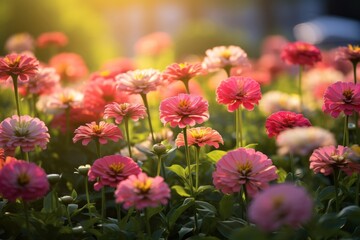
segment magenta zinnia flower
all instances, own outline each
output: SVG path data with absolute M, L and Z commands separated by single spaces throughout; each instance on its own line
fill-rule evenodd
M 111 123 L 107 123 L 103 121 L 100 121 L 98 125 L 96 122 L 87 123 L 85 126 L 82 126 L 78 127 L 75 131 L 75 136 L 73 137 L 73 141 L 74 143 L 80 140 L 82 141 L 82 145 L 87 145 L 90 141 L 94 140 L 98 140 L 100 144 L 105 144 L 110 140 L 117 142 L 118 140 L 123 138 L 122 132 L 121 131 L 116 125 Z
M 10 77 L 18 76 L 17 77 L 17 79 L 22 82 L 25 82 L 29 80 L 29 78 L 35 76 L 38 70 L 39 64 L 39 63 L 35 58 L 25 54 L 19 54 L 13 53 L 7 55 L 3 58 L 0 58 L 0 81 L 2 80 L 6 80 Z
M 169 83 L 175 82 L 176 81 L 180 81 L 187 82 L 194 77 L 203 73 L 204 71 L 200 63 L 191 64 L 184 62 L 186 63 L 174 63 L 168 66 L 162 74 L 162 80 L 166 81 Z
M 285 111 L 280 111 L 275 113 L 274 113 L 267 118 L 265 123 L 266 131 L 268 135 L 268 137 L 276 137 L 283 131 L 290 128 L 299 127 L 306 127 L 311 126 L 311 125 L 310 121 L 301 114 L 293 113 L 295 112 Z
M 281 57 L 286 63 L 294 65 L 306 65 L 311 66 L 318 62 L 322 60 L 321 53 L 319 49 L 313 45 L 305 42 L 291 42 L 293 43 L 288 43 L 284 48 L 281 53 Z
M 260 84 L 251 78 L 245 77 L 235 76 L 226 79 L 222 81 L 219 85 L 216 90 L 216 98 L 218 103 L 228 105 L 228 111 L 232 112 L 239 108 L 241 104 L 248 110 L 254 110 L 254 105 L 258 103 L 261 98 Z
M 209 71 L 215 71 L 221 69 L 229 69 L 233 67 L 244 67 L 249 65 L 247 55 L 245 51 L 241 48 L 237 46 L 219 46 L 212 49 L 210 49 L 206 50 L 206 56 L 204 59 L 202 64 L 203 68 Z
M 25 201 L 30 201 L 38 199 L 42 197 L 47 193 L 49 189 L 49 185 L 45 171 L 34 163 L 27 162 L 20 160 L 15 160 L 17 161 L 12 161 L 4 166 L 0 171 L 0 195 L 1 195 L 10 201 L 16 201 L 16 199 L 21 199 Z
M 236 193 L 240 192 L 242 185 L 245 185 L 247 192 L 250 196 L 253 196 L 260 190 L 268 187 L 270 181 L 277 179 L 276 168 L 268 157 L 262 153 L 249 148 L 240 148 L 229 152 L 218 161 L 216 165 L 216 169 L 213 173 L 213 182 L 216 188 L 227 194 Z
M 342 112 L 346 115 L 350 115 L 354 112 L 360 112 L 360 85 L 352 82 L 336 82 L 328 87 L 324 95 L 324 103 L 322 108 L 324 112 L 329 114 L 335 118 Z
M 163 124 L 169 123 L 171 127 L 175 127 L 184 128 L 188 125 L 193 126 L 196 124 L 200 124 L 204 122 L 209 118 L 208 107 L 208 102 L 200 96 L 188 94 L 180 94 L 177 96 L 168 98 L 164 100 L 160 103 L 160 119 Z
M 343 170 L 347 175 L 351 175 L 354 173 L 360 173 L 360 164 L 351 161 L 348 157 L 349 152 L 349 148 L 340 145 L 336 147 L 334 146 L 327 146 L 319 148 L 314 151 L 310 157 L 310 168 L 316 173 L 321 173 L 325 175 L 331 175 L 335 169 Z
M 129 94 L 146 94 L 151 91 L 155 91 L 160 83 L 161 78 L 161 74 L 158 70 L 152 69 L 145 69 L 141 70 L 130 71 L 126 73 L 120 74 L 116 76 L 117 84 L 117 90 L 126 92 Z
M 46 149 L 50 136 L 48 132 L 48 128 L 46 127 L 44 122 L 37 118 L 33 118 L 27 115 L 19 116 L 14 114 L 11 118 L 7 118 L 0 123 L 0 146 L 11 150 L 15 150 L 18 146 L 21 147 L 22 151 L 26 152 L 33 151 L 37 145 L 38 146 L 43 149 Z
M 277 230 L 283 226 L 288 226 L 295 229 L 300 227 L 303 224 L 310 220 L 312 214 L 313 202 L 309 194 L 301 187 L 286 183 L 282 184 L 274 185 L 256 195 L 250 205 L 248 213 L 249 217 L 249 220 L 256 224 L 261 229 L 265 231 L 273 231 Z
M 187 140 L 188 146 L 190 146 L 194 145 L 200 147 L 207 145 L 216 147 L 217 148 L 219 147 L 219 143 L 223 144 L 224 143 L 222 138 L 220 134 L 215 130 L 209 127 L 196 127 L 198 128 L 193 128 L 187 129 Z M 183 146 L 185 145 L 183 133 L 179 133 L 176 140 L 175 141 L 177 147 Z
M 114 102 L 114 103 L 106 105 L 105 107 L 104 116 L 105 119 L 112 118 L 114 118 L 116 123 L 120 125 L 123 120 L 124 119 L 132 119 L 133 121 L 137 121 L 141 118 L 142 119 L 147 115 L 145 106 L 135 103 L 118 103 Z
M 130 176 L 140 174 L 141 170 L 137 164 L 131 158 L 119 155 L 110 155 L 96 160 L 90 169 L 88 173 L 89 181 L 98 181 L 94 185 L 94 189 L 97 191 L 101 189 L 104 186 L 116 187 L 120 182 L 126 179 Z
M 170 197 L 170 190 L 168 186 L 164 181 L 162 177 L 158 176 L 154 178 L 148 177 L 145 173 L 141 173 L 136 176 L 134 175 L 130 176 L 127 180 L 122 181 L 117 187 L 115 193 L 116 203 L 123 203 L 123 207 L 126 209 L 133 207 L 138 210 L 141 210 L 147 207 L 156 207 L 160 205 L 166 205 Z

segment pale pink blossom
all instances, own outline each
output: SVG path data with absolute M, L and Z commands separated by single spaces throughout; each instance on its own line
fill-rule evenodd
M 140 104 L 134 103 L 118 103 L 114 102 L 105 106 L 104 117 L 105 118 L 103 119 L 114 118 L 116 123 L 120 124 L 125 118 L 126 120 L 131 119 L 134 121 L 139 121 L 137 120 L 142 119 L 147 115 L 145 106 Z
M 277 91 L 270 91 L 265 93 L 260 101 L 259 106 L 260 111 L 264 113 L 265 115 L 269 115 L 275 112 L 280 111 L 291 111 L 296 112 L 299 110 L 300 102 L 298 95 L 291 95 L 283 92 Z
M 158 86 L 161 81 L 161 75 L 160 71 L 153 69 L 145 69 L 139 70 L 130 71 L 126 73 L 120 74 L 116 76 L 117 86 L 118 91 L 123 91 L 129 94 L 146 94 L 152 91 L 156 91 Z
M 24 33 L 19 33 L 12 35 L 7 39 L 5 44 L 5 48 L 8 53 L 20 53 L 28 51 L 32 52 L 34 49 L 34 38 L 28 33 Z
M 170 198 L 170 189 L 162 177 L 158 176 L 154 178 L 147 176 L 144 172 L 139 174 L 130 176 L 127 180 L 122 181 L 117 187 L 115 194 L 115 198 L 117 203 L 123 203 L 123 207 L 126 209 L 133 207 L 138 210 L 141 210 L 148 207 L 156 207 L 160 205 L 166 205 Z

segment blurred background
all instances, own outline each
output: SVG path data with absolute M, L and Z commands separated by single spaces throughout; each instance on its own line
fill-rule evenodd
M 134 45 L 140 37 L 153 32 L 167 32 L 172 38 L 175 57 L 179 59 L 190 54 L 203 55 L 206 49 L 219 45 L 228 45 L 232 44 L 240 46 L 247 51 L 250 57 L 256 57 L 259 53 L 260 45 L 265 36 L 279 34 L 290 40 L 304 40 L 325 48 L 352 43 L 358 43 L 360 35 L 359 18 L 360 1 L 354 0 L 345 1 L 329 0 L 223 0 L 134 0 L 130 1 L 118 0 L 1 0 L 0 5 L 0 47 L 4 45 L 8 37 L 16 33 L 27 32 L 35 38 L 44 32 L 55 31 L 64 32 L 69 38 L 69 44 L 62 50 L 77 53 L 85 58 L 91 71 L 97 70 L 104 61 L 119 57 L 131 57 L 135 55 Z M 0 56 L 7 53 L 3 46 L 0 51 Z M 36 54 L 41 59 L 41 52 Z

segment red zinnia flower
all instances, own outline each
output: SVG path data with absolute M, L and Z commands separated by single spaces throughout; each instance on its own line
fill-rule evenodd
M 98 140 L 100 144 L 106 144 L 108 140 L 113 140 L 111 141 L 117 142 L 118 140 L 123 138 L 121 130 L 114 124 L 110 123 L 107 123 L 103 121 L 99 121 L 101 122 L 97 125 L 96 122 L 87 123 L 85 126 L 81 126 L 74 131 L 75 135 L 73 139 L 74 143 L 80 140 L 82 141 L 82 145 L 87 145 L 90 141 L 94 140 Z
M 218 161 L 216 165 L 216 169 L 213 173 L 213 182 L 216 188 L 227 194 L 237 193 L 241 191 L 241 186 L 245 185 L 247 192 L 250 196 L 254 196 L 258 191 L 267 188 L 270 181 L 277 179 L 276 168 L 268 157 L 262 153 L 250 148 L 240 148 L 229 152 Z
M 120 182 L 126 179 L 130 176 L 139 174 L 141 171 L 140 167 L 130 158 L 119 155 L 110 155 L 96 160 L 90 169 L 88 173 L 89 181 L 98 181 L 94 185 L 94 189 L 97 191 L 101 189 L 104 186 L 116 187 Z
M 324 95 L 324 103 L 322 108 L 325 113 L 329 113 L 332 117 L 336 118 L 342 111 L 346 115 L 350 115 L 354 112 L 360 112 L 360 84 L 356 84 L 352 82 L 336 82 L 328 87 Z
M 224 144 L 223 140 L 221 136 L 217 131 L 212 129 L 213 128 L 205 127 L 196 127 L 198 128 L 193 128 L 187 129 L 187 142 L 189 146 L 195 145 L 201 147 L 206 145 L 213 146 L 217 149 L 219 147 L 219 143 Z M 179 133 L 175 142 L 177 146 L 178 147 L 183 146 L 185 145 L 183 133 Z
M 148 177 L 145 173 L 141 173 L 136 176 L 134 175 L 130 176 L 127 180 L 122 181 L 117 187 L 115 193 L 116 203 L 123 203 L 123 208 L 128 209 L 133 206 L 138 210 L 141 210 L 147 207 L 156 207 L 160 205 L 166 205 L 170 197 L 170 190 L 169 186 L 165 183 L 163 178 L 159 176 L 155 177 L 156 178 Z
M 49 46 L 53 46 L 62 47 L 68 44 L 68 39 L 66 35 L 64 33 L 60 32 L 44 32 L 46 33 L 42 33 L 37 39 L 37 46 L 40 48 L 44 48 Z
M 201 124 L 209 118 L 208 107 L 208 102 L 200 96 L 188 94 L 180 94 L 177 96 L 168 98 L 164 100 L 160 103 L 160 119 L 163 124 L 170 123 L 170 127 L 174 127 L 184 128 L 188 125 L 193 127 L 196 123 Z
M 123 103 L 119 104 L 114 102 L 114 103 L 106 105 L 105 107 L 104 116 L 105 119 L 112 118 L 114 118 L 117 124 L 121 124 L 121 123 L 124 118 L 127 119 L 132 119 L 133 121 L 137 121 L 141 118 L 142 119 L 147 115 L 145 106 L 135 103 Z
M 261 98 L 260 84 L 251 78 L 245 77 L 235 76 L 224 80 L 219 85 L 216 90 L 216 94 L 217 102 L 221 104 L 225 104 L 228 105 L 228 111 L 232 112 L 239 108 L 241 104 L 248 110 L 254 110 L 254 105 L 258 103 Z
M 290 128 L 299 127 L 306 127 L 311 126 L 311 125 L 310 121 L 301 114 L 293 113 L 295 112 L 285 111 L 280 111 L 275 113 L 274 113 L 267 118 L 265 123 L 266 131 L 268 135 L 268 137 L 276 137 L 283 131 Z
M 17 54 L 14 53 L 6 55 L 4 58 L 0 58 L 0 81 L 2 80 L 6 80 L 10 77 L 12 77 L 16 76 L 19 81 L 25 82 L 29 80 L 29 78 L 35 76 L 38 70 L 39 64 L 39 63 L 35 58 L 25 54 Z
M 284 48 L 281 53 L 281 57 L 286 63 L 294 65 L 306 65 L 311 66 L 318 62 L 322 60 L 321 54 L 320 50 L 313 45 L 305 42 L 291 42 L 293 43 L 288 43 Z

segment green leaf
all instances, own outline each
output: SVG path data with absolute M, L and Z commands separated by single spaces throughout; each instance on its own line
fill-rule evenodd
M 186 198 L 183 203 L 179 207 L 171 209 L 168 214 L 167 217 L 168 217 L 169 229 L 171 230 L 174 226 L 179 217 L 190 207 L 194 205 L 195 202 L 193 198 Z
M 213 163 L 217 163 L 227 152 L 226 151 L 218 150 L 214 150 L 208 153 L 207 154 L 207 155 L 209 158 Z
M 347 218 L 347 220 L 356 225 L 360 225 L 360 207 L 355 205 L 350 205 L 352 206 L 348 206 L 340 211 L 337 216 L 341 218 L 343 217 Z
M 67 207 L 68 210 L 70 215 L 74 213 L 78 208 L 78 204 L 69 204 Z
M 198 195 L 199 194 L 205 191 L 210 190 L 214 190 L 214 186 L 212 185 L 202 185 L 204 186 L 200 186 L 197 190 Z
M 219 212 L 222 219 L 226 219 L 230 217 L 232 215 L 233 211 L 234 199 L 233 195 L 229 195 L 225 194 L 222 198 L 219 204 Z
M 159 213 L 163 210 L 163 207 L 161 206 L 157 207 L 150 207 L 146 208 L 147 213 L 146 217 L 147 215 L 147 221 L 149 221 L 151 217 Z
M 287 172 L 282 168 L 278 168 L 276 172 L 277 172 L 278 176 L 277 182 L 280 183 L 286 182 L 285 181 L 287 175 Z
M 255 149 L 255 147 L 259 144 L 257 143 L 253 143 L 249 144 L 243 147 L 246 148 L 251 148 Z
M 328 186 L 324 188 L 318 193 L 317 198 L 317 200 L 320 201 L 328 200 L 334 198 L 335 198 L 335 187 L 333 186 Z
M 340 217 L 335 214 L 331 213 L 327 214 L 324 214 L 319 220 L 319 224 L 324 228 L 329 230 L 340 229 L 345 225 L 346 221 L 346 217 Z
M 71 193 L 71 196 L 74 200 L 75 201 L 78 195 L 77 194 L 76 190 L 74 188 Z
M 182 186 L 178 185 L 175 185 L 170 188 L 174 190 L 175 190 L 178 195 L 182 197 L 190 197 L 190 194 L 186 192 L 186 191 Z
M 166 168 L 173 172 L 180 177 L 185 180 L 186 178 L 186 176 L 185 169 L 181 166 L 177 164 L 174 164 L 169 167 Z
M 186 234 L 191 232 L 193 229 L 194 228 L 191 228 L 183 226 L 183 228 L 182 226 L 178 233 L 179 235 L 179 239 L 182 239 Z
M 213 205 L 207 202 L 203 201 L 195 201 L 197 208 L 197 210 L 205 215 L 212 215 L 210 216 L 216 215 L 217 210 L 216 209 Z
M 189 238 L 186 239 L 189 240 L 219 240 L 219 238 L 211 236 L 193 236 Z
M 236 218 L 235 218 L 224 221 L 219 221 L 217 225 L 217 229 L 224 237 L 228 238 L 230 237 L 233 230 L 239 228 L 243 227 L 247 224 L 244 220 Z M 243 238 L 246 239 L 252 239 L 250 238 Z
M 229 239 L 232 240 L 246 239 L 257 240 L 265 240 L 267 239 L 265 233 L 261 232 L 258 228 L 254 227 L 245 227 L 236 230 L 232 232 Z

